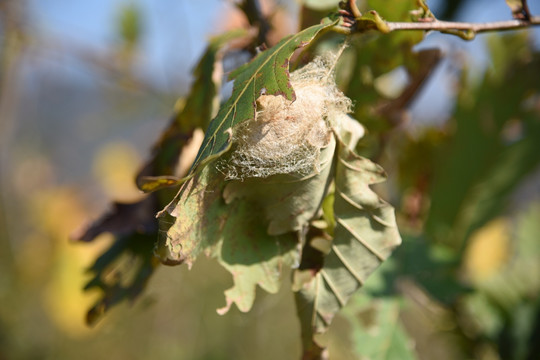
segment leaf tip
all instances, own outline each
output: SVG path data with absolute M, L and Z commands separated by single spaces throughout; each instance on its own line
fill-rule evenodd
M 218 314 L 222 316 L 226 314 L 230 309 L 232 305 L 233 301 L 232 299 L 228 298 L 226 300 L 226 304 L 224 307 L 216 309 L 217 314 Z

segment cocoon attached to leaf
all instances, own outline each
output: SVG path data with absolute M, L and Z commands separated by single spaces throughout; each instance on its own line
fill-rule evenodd
M 320 151 L 329 144 L 334 120 L 351 111 L 351 101 L 337 87 L 332 75 L 332 69 L 337 59 L 335 54 L 329 53 L 324 56 L 319 57 L 304 67 L 291 73 L 290 80 L 296 95 L 295 101 L 289 101 L 282 96 L 262 95 L 257 101 L 257 111 L 254 119 L 238 125 L 234 132 L 232 153 L 227 159 L 220 162 L 217 167 L 225 174 L 227 179 L 265 178 L 277 174 L 291 174 L 301 177 L 320 171 Z

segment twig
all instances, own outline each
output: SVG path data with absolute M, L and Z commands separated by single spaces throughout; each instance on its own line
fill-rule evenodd
M 440 21 L 434 17 L 425 4 L 421 2 L 422 8 L 418 11 L 423 11 L 424 15 L 415 21 L 409 22 L 390 22 L 383 20 L 376 11 L 370 11 L 363 16 L 358 9 L 354 0 L 349 0 L 340 2 L 339 16 L 342 20 L 335 30 L 346 34 L 359 33 L 365 32 L 369 30 L 377 30 L 383 33 L 404 30 L 415 31 L 438 31 L 451 34 L 456 35 L 466 40 L 472 40 L 479 33 L 494 31 L 503 31 L 527 28 L 533 26 L 540 25 L 540 17 L 526 17 L 503 21 L 480 23 L 456 22 Z
M 357 6 L 356 1 L 357 0 L 348 0 L 347 4 L 348 8 L 353 16 L 353 17 L 357 18 L 361 16 L 363 16 L 362 15 Z
M 445 21 L 421 22 L 385 22 L 390 31 L 401 30 L 423 30 L 446 31 L 450 30 L 469 31 L 476 33 L 491 31 L 499 31 L 520 29 L 536 25 L 540 25 L 540 17 L 534 17 L 529 20 L 531 21 L 519 20 L 511 20 L 494 22 L 480 23 L 451 22 Z
M 260 4 L 258 0 L 245 0 L 237 6 L 242 10 L 246 16 L 250 25 L 258 27 L 257 45 L 265 46 L 269 46 L 268 41 L 268 34 L 272 27 L 269 22 L 264 15 Z

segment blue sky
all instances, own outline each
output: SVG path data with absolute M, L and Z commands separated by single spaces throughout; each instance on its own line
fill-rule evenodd
M 139 67 L 143 76 L 150 78 L 159 84 L 169 84 L 189 74 L 191 67 L 205 47 L 205 40 L 215 28 L 216 16 L 228 4 L 221 0 L 179 1 L 127 0 L 96 0 L 90 1 L 70 0 L 30 0 L 31 22 L 35 30 L 46 39 L 54 39 L 60 42 L 74 43 L 98 50 L 105 50 L 116 43 L 115 21 L 123 4 L 134 4 L 142 11 L 144 28 L 141 50 L 142 63 Z M 197 20 L 193 17 L 197 13 Z
M 144 16 L 144 36 L 142 46 L 142 62 L 140 69 L 142 75 L 161 85 L 169 86 L 180 80 L 188 78 L 192 66 L 204 48 L 206 39 L 209 34 L 216 31 L 215 24 L 226 7 L 231 5 L 232 0 L 97 0 L 90 1 L 73 0 L 29 0 L 32 25 L 44 36 L 75 43 L 99 49 L 105 49 L 115 43 L 115 20 L 122 5 L 134 3 L 141 9 Z M 508 8 L 503 0 L 472 1 L 459 15 L 461 21 L 482 21 L 504 20 L 510 17 Z M 472 59 L 479 64 L 486 61 L 482 41 L 466 42 L 446 36 L 436 38 L 443 46 L 460 47 L 473 54 Z M 540 1 L 532 1 L 529 6 L 534 14 L 540 14 Z M 436 11 L 438 1 L 428 1 Z M 537 44 L 540 45 L 540 36 L 537 36 Z

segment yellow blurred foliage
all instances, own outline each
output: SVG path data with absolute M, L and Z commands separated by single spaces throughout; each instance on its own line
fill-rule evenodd
M 469 240 L 469 244 L 465 252 L 463 265 L 468 281 L 477 282 L 485 280 L 496 274 L 508 261 L 510 248 L 509 227 L 507 220 L 503 218 L 497 218 L 473 233 Z
M 74 244 L 69 242 L 69 234 L 88 218 L 75 191 L 67 188 L 53 188 L 40 192 L 32 201 L 32 215 L 37 226 L 37 232 L 27 238 L 22 249 L 20 258 L 24 259 L 24 263 L 19 264 L 22 270 L 29 264 L 40 263 L 43 256 L 49 257 L 47 263 L 37 267 L 45 270 L 40 274 L 27 274 L 34 278 L 41 276 L 41 281 L 46 284 L 43 289 L 43 305 L 48 315 L 60 330 L 70 337 L 79 337 L 92 334 L 90 330 L 84 323 L 85 312 L 92 304 L 96 300 L 96 296 L 90 296 L 82 291 L 83 286 L 88 280 L 85 270 L 92 262 L 111 242 L 100 239 L 88 244 Z M 45 242 L 49 244 L 47 251 L 42 252 Z M 20 272 L 25 275 L 25 270 Z
M 134 179 L 136 174 L 141 164 L 140 158 L 137 152 L 130 143 L 123 142 L 113 142 L 102 147 L 98 152 L 94 160 L 93 171 L 108 197 L 116 200 L 129 202 L 138 200 L 142 198 L 141 191 L 137 189 Z
M 56 173 L 53 165 L 50 159 L 43 154 L 32 153 L 25 157 L 24 157 L 14 165 L 14 169 L 11 180 L 14 188 L 17 193 L 26 196 L 51 186 L 56 180 Z

